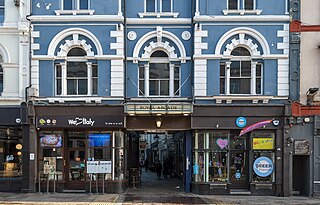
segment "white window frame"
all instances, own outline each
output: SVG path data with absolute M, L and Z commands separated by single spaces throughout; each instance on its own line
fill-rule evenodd
M 144 95 L 141 95 L 140 92 L 140 83 L 138 83 L 138 96 L 141 97 L 150 97 L 148 96 L 155 97 L 179 97 L 181 94 L 180 85 L 181 87 L 181 66 L 176 65 L 172 63 L 167 59 L 168 60 L 163 60 L 166 58 L 162 57 L 154 57 L 150 59 L 149 63 L 144 64 L 139 66 L 138 69 L 140 69 L 141 66 L 144 66 Z M 170 72 L 169 79 L 169 95 L 150 95 L 149 92 L 150 91 L 149 88 L 150 81 L 149 74 L 149 69 L 150 63 L 156 63 L 169 64 L 169 74 Z M 178 67 L 179 69 L 179 82 L 178 95 L 176 95 L 175 90 L 174 84 L 175 80 L 174 75 L 174 69 Z M 142 79 L 139 75 L 139 70 L 138 71 L 138 81 Z
M 263 64 L 252 60 L 250 56 L 243 57 L 237 56 L 224 63 L 225 67 L 225 77 L 224 75 L 225 83 L 225 93 L 223 94 L 220 93 L 220 88 L 219 91 L 219 95 L 263 95 L 263 77 L 264 79 L 263 72 Z M 234 62 L 239 62 L 241 61 L 251 61 L 251 65 L 250 88 L 250 93 L 246 94 L 231 94 L 230 91 L 230 81 L 231 77 L 230 72 L 231 63 Z M 257 94 L 256 91 L 256 68 L 258 64 L 261 66 L 261 77 L 260 81 L 261 85 L 261 93 Z M 220 84 L 221 74 L 219 74 L 219 86 Z
M 91 10 L 90 6 L 91 4 L 91 0 L 87 0 L 88 2 L 88 7 L 89 8 L 80 10 L 80 0 L 72 0 L 72 5 L 73 9 L 69 10 L 64 10 L 63 4 L 64 6 L 64 0 L 60 0 L 60 10 L 55 10 L 56 15 L 75 15 L 79 14 L 81 15 L 86 14 L 93 15 L 95 11 L 96 10 Z
M 97 96 L 97 94 L 92 94 L 93 88 L 93 79 L 99 78 L 98 77 L 93 77 L 92 73 L 92 62 L 88 62 L 85 58 L 86 57 L 80 56 L 82 57 L 67 57 L 65 61 L 59 64 L 55 64 L 55 77 L 54 75 L 55 80 L 54 85 L 55 83 L 55 96 Z M 80 94 L 82 95 L 76 94 L 72 94 L 74 95 L 67 94 L 67 82 L 69 78 L 67 76 L 67 63 L 70 62 L 85 62 L 87 65 L 87 76 L 85 77 L 80 77 L 82 78 L 77 77 L 76 79 L 87 79 L 87 94 Z M 58 93 L 57 82 L 58 78 L 61 79 L 61 93 L 60 95 L 56 94 Z M 61 65 L 61 77 L 57 77 L 57 65 Z M 77 88 L 77 92 L 78 94 L 78 90 Z
M 158 18 L 162 16 L 167 16 L 178 17 L 179 13 L 177 12 L 173 12 L 173 1 L 175 0 L 170 0 L 170 7 L 171 7 L 169 12 L 163 12 L 162 9 L 163 9 L 162 2 L 164 0 L 154 0 L 155 2 L 155 11 L 153 12 L 147 12 L 147 1 L 149 0 L 144 0 L 144 11 L 143 13 L 139 13 L 137 14 L 141 17 L 150 16 L 156 16 Z M 158 4 L 159 6 L 161 8 L 158 8 Z
M 224 15 L 233 14 L 238 14 L 242 15 L 247 14 L 253 14 L 260 15 L 262 12 L 262 10 L 256 8 L 256 1 L 258 0 L 253 0 L 253 9 L 251 10 L 246 10 L 245 7 L 245 1 L 247 0 L 237 0 L 237 10 L 232 9 L 229 9 L 229 0 L 226 0 L 226 9 L 222 11 Z

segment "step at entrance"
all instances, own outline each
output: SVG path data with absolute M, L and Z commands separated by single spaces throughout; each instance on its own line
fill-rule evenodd
M 245 189 L 231 189 L 230 192 L 231 195 L 251 195 L 251 192 L 249 190 Z
M 63 193 L 86 193 L 86 191 L 84 190 L 72 190 L 68 189 L 70 190 L 63 190 Z

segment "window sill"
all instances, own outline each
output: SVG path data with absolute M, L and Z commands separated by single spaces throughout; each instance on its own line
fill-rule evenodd
M 233 14 L 238 14 L 242 15 L 249 14 L 253 14 L 260 15 L 262 12 L 262 10 L 224 10 L 222 11 L 224 15 Z
M 92 15 L 94 14 L 95 10 L 55 10 L 55 14 L 58 15 L 81 15 L 85 14 Z
M 271 96 L 260 96 L 262 95 L 256 96 L 258 95 L 243 96 L 235 95 L 237 96 L 227 95 L 222 95 L 220 96 L 215 96 L 214 99 L 215 99 L 217 103 L 222 103 L 222 101 L 226 101 L 226 103 L 232 103 L 232 101 L 242 101 L 246 100 L 248 101 L 252 101 L 252 103 L 259 103 L 259 101 L 262 101 L 262 103 L 267 103 L 274 98 Z
M 158 18 L 163 17 L 172 17 L 177 18 L 179 14 L 178 12 L 160 12 L 162 13 L 158 12 L 148 12 L 144 13 L 138 13 L 138 14 L 140 18 L 147 17 L 154 17 L 154 16 Z

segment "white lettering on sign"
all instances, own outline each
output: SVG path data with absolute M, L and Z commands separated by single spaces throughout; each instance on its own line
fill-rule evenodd
M 77 117 L 73 119 L 68 119 L 69 126 L 70 125 L 76 125 L 74 126 L 83 125 L 88 125 L 93 126 L 95 122 L 96 121 L 93 121 L 90 117 L 89 119 L 85 118 L 81 118 Z

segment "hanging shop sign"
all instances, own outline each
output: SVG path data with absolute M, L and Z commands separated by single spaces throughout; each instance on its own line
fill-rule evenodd
M 238 117 L 236 120 L 236 125 L 241 128 L 245 127 L 247 122 L 246 119 L 247 118 L 242 117 Z
M 270 175 L 273 171 L 274 166 L 272 160 L 267 157 L 260 157 L 256 159 L 253 164 L 253 169 L 256 174 L 261 177 L 266 177 Z
M 124 126 L 124 118 L 121 116 L 41 116 L 43 117 L 38 117 L 36 118 L 37 122 L 36 124 L 38 128 L 48 128 L 50 127 L 69 128 L 85 127 L 94 128 L 100 127 L 105 128 L 123 128 Z
M 253 138 L 253 143 L 252 141 L 253 145 L 252 146 L 253 150 L 269 150 L 274 149 L 274 139 L 269 137 L 270 138 Z
M 141 114 L 191 114 L 192 112 L 192 104 L 188 103 L 173 103 L 169 104 L 165 103 L 155 103 L 150 104 L 136 103 L 127 103 L 125 106 L 125 112 L 128 114 L 138 115 Z
M 111 161 L 87 161 L 87 173 L 89 174 L 106 173 L 111 173 Z

